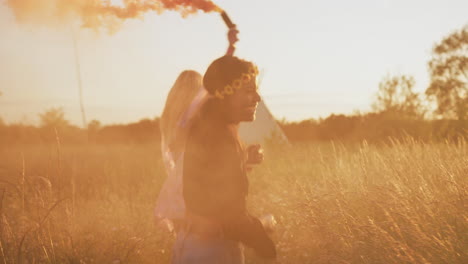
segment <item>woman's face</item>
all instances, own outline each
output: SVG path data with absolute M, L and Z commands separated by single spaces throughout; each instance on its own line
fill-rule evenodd
M 243 122 L 250 122 L 255 120 L 256 108 L 261 99 L 259 93 L 258 95 L 258 90 L 256 78 L 252 78 L 248 83 L 242 83 L 241 88 L 237 90 L 231 95 L 224 98 L 227 107 L 229 117 L 231 121 L 236 123 Z

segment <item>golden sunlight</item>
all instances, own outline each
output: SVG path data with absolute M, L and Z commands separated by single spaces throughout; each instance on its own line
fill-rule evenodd
M 467 19 L 468 1 L 385 0 L 333 1 L 261 0 L 169 0 L 0 0 L 0 264 L 48 263 L 177 264 L 230 263 L 333 264 L 468 263 L 468 121 L 468 30 Z M 225 9 L 233 20 L 223 11 L 219 14 L 217 4 Z

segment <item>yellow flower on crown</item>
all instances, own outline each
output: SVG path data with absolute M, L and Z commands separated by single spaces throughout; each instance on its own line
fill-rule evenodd
M 224 97 L 222 93 L 218 90 L 215 91 L 215 96 L 220 99 L 224 99 Z
M 258 68 L 255 66 L 251 66 L 253 67 L 250 67 L 247 73 L 243 73 L 240 77 L 234 80 L 229 84 L 223 87 L 223 89 L 219 89 L 215 91 L 215 96 L 220 99 L 224 99 L 225 95 L 230 95 L 241 88 L 242 88 L 242 84 L 246 84 L 256 77 L 258 74 Z
M 241 78 L 242 78 L 243 83 L 247 83 L 251 80 L 251 76 L 248 74 L 247 73 L 243 73 Z
M 236 90 L 240 89 L 242 84 L 241 80 L 237 79 L 233 81 L 233 86 Z M 227 89 L 225 88 L 229 86 L 229 85 L 224 88 Z
M 226 94 L 230 95 L 234 93 L 234 92 L 233 88 L 229 85 L 226 85 L 224 89 L 225 93 Z
M 249 70 L 249 74 L 252 75 L 258 75 L 259 71 L 258 73 L 258 69 L 255 65 L 253 68 L 252 66 Z

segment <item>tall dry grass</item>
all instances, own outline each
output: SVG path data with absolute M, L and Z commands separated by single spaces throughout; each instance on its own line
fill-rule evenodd
M 249 205 L 255 216 L 272 212 L 280 223 L 273 237 L 279 247 L 278 263 L 468 263 L 468 220 L 467 203 L 468 147 L 467 142 L 430 144 L 408 140 L 404 142 L 395 141 L 384 145 L 325 143 L 312 143 L 281 147 L 270 145 L 266 147 L 266 161 L 250 175 L 250 190 Z M 0 149 L 0 263 L 169 263 L 173 236 L 154 225 L 152 213 L 154 203 L 165 176 L 158 145 L 101 145 L 69 146 L 58 142 L 54 144 Z M 247 263 L 264 263 L 247 249 Z

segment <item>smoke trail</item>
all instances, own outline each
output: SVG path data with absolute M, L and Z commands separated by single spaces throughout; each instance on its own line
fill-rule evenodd
M 50 26 L 54 26 L 75 21 L 79 21 L 83 27 L 97 29 L 101 27 L 111 28 L 123 20 L 133 18 L 140 18 L 145 13 L 152 11 L 159 14 L 165 11 L 170 10 L 177 11 L 184 17 L 199 11 L 210 12 L 219 12 L 222 10 L 209 0 L 124 0 L 121 6 L 113 4 L 110 0 L 5 0 L 6 5 L 10 7 L 14 13 L 19 23 L 29 23 Z

